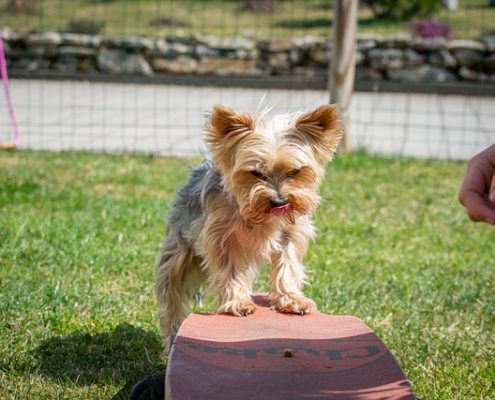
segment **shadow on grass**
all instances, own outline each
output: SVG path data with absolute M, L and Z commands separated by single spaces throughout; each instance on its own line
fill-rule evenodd
M 66 336 L 49 338 L 35 349 L 39 373 L 58 382 L 69 382 L 84 386 L 109 383 L 123 384 L 122 388 L 113 399 L 127 398 L 133 385 L 145 376 L 164 369 L 159 356 L 161 345 L 158 335 L 146 331 L 140 328 L 125 324 L 120 324 L 114 330 L 93 335 L 83 332 L 79 332 Z
M 318 18 L 314 19 L 293 19 L 289 20 L 281 21 L 275 24 L 276 27 L 290 29 L 307 29 L 314 28 L 331 27 L 332 21 L 328 18 Z
M 474 4 L 470 3 L 466 4 L 463 5 L 463 8 L 467 10 L 485 10 L 492 9 L 493 7 L 488 0 L 485 3 L 481 4 Z
M 365 28 L 372 28 L 376 29 L 383 28 L 394 28 L 401 29 L 407 26 L 411 21 L 403 21 L 395 19 L 389 19 L 370 17 L 359 17 L 358 20 L 358 27 Z

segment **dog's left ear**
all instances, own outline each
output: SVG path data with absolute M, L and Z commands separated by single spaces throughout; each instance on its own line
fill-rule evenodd
M 255 120 L 251 115 L 243 113 L 238 113 L 227 107 L 215 105 L 207 124 L 206 141 L 209 146 L 217 164 L 219 165 L 223 172 L 231 168 L 235 158 L 237 146 L 241 139 L 252 133 L 255 128 Z
M 311 112 L 302 115 L 296 120 L 295 127 L 298 133 L 303 135 L 310 144 L 316 159 L 319 163 L 323 165 L 330 161 L 336 151 L 341 138 L 343 136 L 344 130 L 340 120 L 338 106 L 330 104 L 321 106 Z

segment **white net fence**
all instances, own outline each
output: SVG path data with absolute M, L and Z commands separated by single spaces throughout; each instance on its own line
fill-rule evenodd
M 239 110 L 254 110 L 264 96 L 265 103 L 273 107 L 273 112 L 285 112 L 311 108 L 329 101 L 328 91 L 198 87 L 161 85 L 29 80 L 12 80 L 11 85 L 14 105 L 18 116 L 21 134 L 20 148 L 32 150 L 126 152 L 150 153 L 163 155 L 186 156 L 199 154 L 203 151 L 202 136 L 205 116 L 214 104 L 223 104 Z M 349 142 L 352 149 L 364 149 L 372 153 L 446 159 L 466 159 L 495 141 L 495 97 L 486 97 L 429 94 L 356 92 L 353 97 L 350 113 Z M 0 138 L 3 142 L 11 137 L 12 129 L 6 108 L 5 99 L 2 95 L 0 102 Z

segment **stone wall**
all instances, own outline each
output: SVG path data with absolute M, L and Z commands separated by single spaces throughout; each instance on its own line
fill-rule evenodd
M 331 44 L 323 37 L 309 36 L 293 39 L 276 38 L 265 40 L 256 40 L 244 37 L 224 38 L 208 36 L 172 37 L 154 39 L 133 36 L 125 37 L 104 37 L 57 32 L 25 33 L 7 31 L 3 32 L 9 67 L 13 70 L 31 73 L 56 72 L 67 74 L 80 74 L 97 73 L 150 76 L 156 74 L 189 74 L 227 76 L 252 76 L 289 75 L 307 76 L 326 75 L 331 57 Z M 486 36 L 479 40 L 457 40 L 412 38 L 405 35 L 382 37 L 375 36 L 359 37 L 357 52 L 357 79 L 414 82 L 440 82 L 460 80 L 482 82 L 495 82 L 495 36 Z

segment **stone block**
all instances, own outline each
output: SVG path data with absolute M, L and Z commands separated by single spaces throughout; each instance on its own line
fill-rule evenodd
M 482 72 L 475 71 L 464 66 L 459 69 L 458 73 L 460 77 L 464 80 L 468 81 L 481 82 L 486 82 L 489 80 L 489 76 L 486 74 Z
M 403 50 L 394 48 L 387 49 L 377 48 L 369 51 L 368 55 L 370 63 L 371 68 L 378 70 L 382 70 L 397 69 L 402 68 L 403 64 Z
M 129 53 L 124 50 L 116 49 L 109 49 L 105 47 L 102 47 L 99 52 L 97 58 L 98 68 L 102 71 L 115 74 L 121 74 L 152 75 L 153 71 L 151 67 L 141 54 Z
M 62 37 L 60 33 L 54 32 L 45 32 L 41 33 L 30 34 L 26 39 L 27 46 L 33 47 L 44 46 L 51 47 L 59 45 L 62 41 Z
M 201 60 L 200 61 L 197 70 L 197 74 L 207 75 L 232 76 L 258 76 L 262 74 L 261 70 L 258 66 L 256 60 L 244 59 L 207 58 L 206 58 Z
M 154 43 L 153 54 L 166 58 L 173 58 L 182 55 L 193 56 L 194 52 L 194 49 L 192 45 L 178 42 L 174 42 L 163 39 L 159 39 Z
M 443 48 L 436 52 L 433 52 L 429 57 L 429 61 L 432 65 L 438 67 L 451 68 L 456 68 L 458 64 L 457 60 L 447 49 Z
M 389 80 L 414 83 L 427 82 L 435 82 L 437 83 L 456 80 L 456 76 L 448 70 L 423 64 L 418 66 L 411 67 L 400 69 L 393 69 L 387 70 L 387 76 Z
M 61 44 L 67 46 L 85 47 L 92 48 L 96 48 L 100 46 L 101 42 L 101 38 L 98 36 L 83 34 L 67 33 L 63 33 L 61 37 Z
M 179 56 L 174 59 L 156 58 L 152 60 L 153 69 L 158 72 L 166 72 L 183 74 L 187 74 L 196 73 L 198 66 L 198 61 L 192 57 L 184 56 Z
M 148 38 L 137 36 L 110 36 L 102 39 L 101 41 L 101 45 L 107 48 L 112 48 L 125 49 L 135 51 L 140 51 L 149 50 L 153 49 L 154 42 Z
M 274 39 L 260 41 L 258 44 L 260 50 L 272 53 L 282 52 L 289 51 L 294 47 L 294 43 L 291 39 L 285 38 L 272 38 Z
M 62 56 L 67 55 L 82 57 L 96 57 L 97 53 L 97 49 L 89 47 L 69 46 L 60 46 L 58 49 L 58 54 Z

